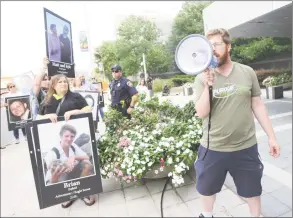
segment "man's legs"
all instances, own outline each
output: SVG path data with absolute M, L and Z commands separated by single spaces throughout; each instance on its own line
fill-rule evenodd
M 227 162 L 229 153 L 225 152 L 218 152 L 209 150 L 204 160 L 202 159 L 204 156 L 207 149 L 200 145 L 198 152 L 198 158 L 195 163 L 196 177 L 196 187 L 197 191 L 201 194 L 201 199 L 202 205 L 204 210 L 200 216 L 201 217 L 212 217 L 213 213 L 213 208 L 216 198 L 216 193 L 220 192 L 225 180 L 227 172 Z
M 248 205 L 250 210 L 250 214 L 254 217 L 260 217 L 261 209 L 261 201 L 260 196 L 255 196 L 257 197 L 247 198 L 246 197 Z
M 251 147 L 240 151 L 234 152 L 232 157 L 230 166 L 229 171 L 234 180 L 237 190 L 238 195 L 242 197 L 247 199 L 248 207 L 249 205 L 251 215 L 254 217 L 260 217 L 261 205 L 260 196 L 262 192 L 261 179 L 262 179 L 263 171 L 264 166 L 260 160 L 258 152 L 257 145 Z

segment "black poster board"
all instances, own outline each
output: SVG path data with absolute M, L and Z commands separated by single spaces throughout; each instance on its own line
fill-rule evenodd
M 45 33 L 46 41 L 46 52 L 49 59 L 48 70 L 48 76 L 53 76 L 57 74 L 63 74 L 70 78 L 75 78 L 74 61 L 73 52 L 72 33 L 71 22 L 56 14 L 48 9 L 44 8 Z
M 93 125 L 92 113 L 85 113 L 78 115 L 73 115 L 70 120 L 65 122 L 63 117 L 58 117 L 58 122 L 54 124 L 48 119 L 34 121 L 26 125 L 28 144 L 34 178 L 39 202 L 40 210 L 61 203 L 95 194 L 102 192 L 102 186 L 98 154 Z M 89 158 L 84 161 L 74 161 L 74 167 L 72 170 L 60 175 L 57 180 L 54 181 L 52 172 L 56 172 L 57 166 L 65 166 L 64 163 L 68 163 L 68 159 L 72 158 L 72 156 L 86 156 Z M 64 162 L 65 154 L 66 145 L 69 150 L 69 157 Z M 91 174 L 85 174 L 89 168 Z M 56 148 L 60 156 L 57 158 Z

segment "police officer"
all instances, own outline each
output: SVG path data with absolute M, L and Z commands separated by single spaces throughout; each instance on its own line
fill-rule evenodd
M 131 82 L 131 81 L 124 77 L 122 77 L 122 68 L 118 65 L 113 65 L 111 68 L 113 78 L 115 79 L 110 83 L 111 103 L 111 107 L 121 112 L 125 116 L 129 119 L 132 117 L 130 115 L 138 99 L 138 92 Z

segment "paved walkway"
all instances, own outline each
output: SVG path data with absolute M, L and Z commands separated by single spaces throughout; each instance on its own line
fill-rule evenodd
M 41 210 L 38 208 L 38 204 L 28 150 L 26 142 L 24 141 L 17 145 L 14 144 L 1 151 L 1 216 L 20 216 L 24 217 L 31 216 L 38 216 L 42 217 L 49 216 L 72 217 L 82 216 L 85 217 L 115 217 L 113 216 L 122 217 L 160 217 L 160 199 L 165 180 L 147 181 L 145 185 L 134 186 L 131 184 L 126 187 L 122 187 L 119 182 L 112 180 L 103 180 L 103 184 L 104 192 L 96 196 L 97 203 L 91 207 L 87 207 L 82 201 L 76 201 L 69 209 L 62 209 L 59 205 Z M 282 147 L 281 157 L 274 161 L 268 154 L 267 140 L 258 123 L 256 125 L 260 154 L 264 162 L 265 168 L 263 180 L 262 211 L 263 216 L 268 217 L 276 216 L 285 217 L 292 217 L 292 108 L 292 98 L 289 97 L 278 101 L 265 101 L 270 115 L 279 141 Z M 195 178 L 194 171 L 191 170 L 185 178 L 185 184 L 177 188 L 173 188 L 168 184 L 164 197 L 164 217 L 197 217 L 202 210 L 199 200 L 199 195 L 195 188 Z M 233 183 L 232 178 L 228 176 L 222 191 L 217 197 L 215 208 L 215 217 L 250 217 L 247 203 L 235 194 L 235 187 Z M 172 101 L 183 100 L 187 102 L 193 97 L 188 96 L 184 98 L 171 96 L 169 97 Z M 101 131 L 105 128 L 100 124 Z

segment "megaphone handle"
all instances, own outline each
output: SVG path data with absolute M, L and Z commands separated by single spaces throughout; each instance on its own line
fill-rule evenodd
M 207 148 L 205 153 L 202 159 L 203 161 L 205 157 L 206 156 L 209 149 L 210 136 L 211 120 L 211 116 L 212 104 L 213 90 L 213 86 L 211 85 L 209 85 L 209 97 L 210 109 L 208 121 L 208 126 L 207 141 Z

